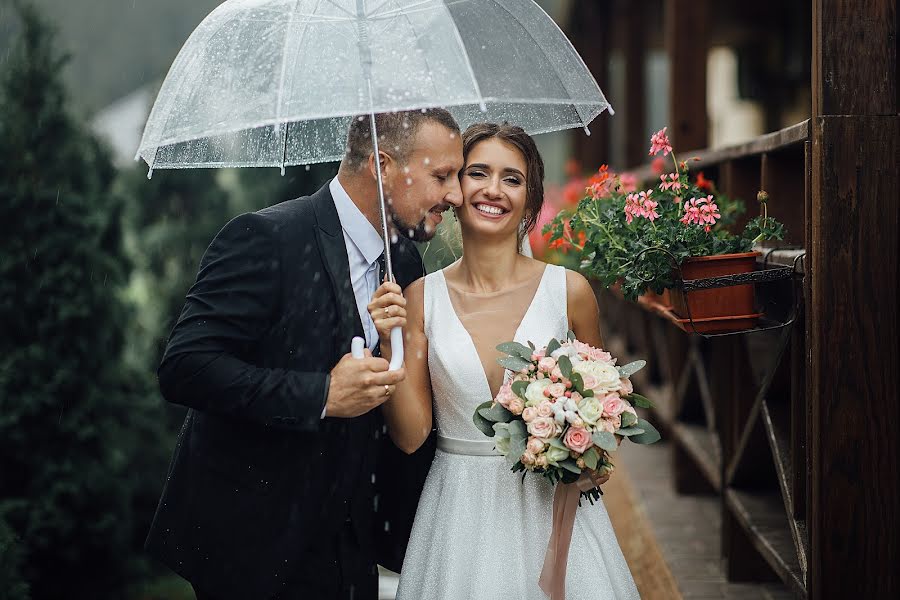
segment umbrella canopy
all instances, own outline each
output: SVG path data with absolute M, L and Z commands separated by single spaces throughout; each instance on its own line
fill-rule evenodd
M 151 168 L 285 166 L 340 160 L 344 156 L 347 128 L 353 116 L 442 106 L 450 110 L 463 127 L 477 121 L 510 122 L 533 134 L 586 126 L 610 105 L 575 49 L 551 18 L 532 0 L 229 0 L 220 5 L 197 27 L 173 63 L 150 114 L 138 152 Z

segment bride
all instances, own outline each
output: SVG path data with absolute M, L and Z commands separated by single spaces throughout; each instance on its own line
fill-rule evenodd
M 456 210 L 463 241 L 462 259 L 409 285 L 402 297 L 400 287 L 388 282 L 380 287 L 368 309 L 380 333 L 382 355 L 390 359 L 390 328 L 403 325 L 406 332 L 406 377 L 383 407 L 391 438 L 397 446 L 410 454 L 422 445 L 436 422 L 439 445 L 420 500 L 401 573 L 397 600 L 466 599 L 546 599 L 538 584 L 552 525 L 553 487 L 539 475 L 517 476 L 471 420 L 476 406 L 496 395 L 505 378 L 496 345 L 511 340 L 543 346 L 552 338 L 563 339 L 569 329 L 583 342 L 602 348 L 597 302 L 589 284 L 582 275 L 520 255 L 521 235 L 534 227 L 543 201 L 543 162 L 532 139 L 520 127 L 478 123 L 463 133 L 464 168 L 460 175 L 464 203 Z M 577 510 L 566 572 L 567 599 L 607 600 L 639 597 L 602 502 L 582 506 Z

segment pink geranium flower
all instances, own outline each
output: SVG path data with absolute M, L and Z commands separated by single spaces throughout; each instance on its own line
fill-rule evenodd
M 658 188 L 662 191 L 669 190 L 677 191 L 682 189 L 683 187 L 678 174 L 673 172 L 672 173 L 660 175 L 661 183 Z
M 656 211 L 658 203 L 651 199 L 652 189 L 638 193 L 632 193 L 627 196 L 624 210 L 626 215 L 626 222 L 630 224 L 635 217 L 642 217 L 646 218 L 652 222 L 660 216 Z
M 648 155 L 653 156 L 662 151 L 664 156 L 666 156 L 672 152 L 672 147 L 666 133 L 667 126 L 663 128 L 651 136 L 651 145 Z
M 694 224 L 703 225 L 706 232 L 710 232 L 711 228 L 721 216 L 711 194 L 704 198 L 692 198 L 685 202 L 684 207 L 685 212 L 680 221 L 686 225 Z

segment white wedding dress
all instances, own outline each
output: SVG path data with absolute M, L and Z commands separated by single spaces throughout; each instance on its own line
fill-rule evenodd
M 428 359 L 438 437 L 438 449 L 422 493 L 400 577 L 397 600 L 508 600 L 546 600 L 538 584 L 552 524 L 553 487 L 540 475 L 513 473 L 506 459 L 493 451 L 493 443 L 474 426 L 472 418 L 476 406 L 493 397 L 473 340 L 454 309 L 443 271 L 438 271 L 425 277 L 424 302 L 425 332 L 429 341 Z M 584 502 L 577 512 L 567 565 L 566 600 L 612 600 L 640 598 L 603 504 Z M 530 341 L 541 348 L 552 338 L 563 339 L 568 329 L 565 268 L 548 264 L 513 339 L 524 344 Z

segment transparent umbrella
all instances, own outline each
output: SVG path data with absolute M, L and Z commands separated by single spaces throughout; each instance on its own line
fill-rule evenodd
M 377 113 L 440 107 L 448 108 L 463 127 L 478 121 L 511 122 L 534 134 L 586 126 L 604 110 L 611 108 L 590 72 L 556 23 L 533 0 L 228 0 L 215 9 L 192 33 L 172 65 L 149 116 L 136 158 L 143 158 L 151 169 L 178 168 L 269 166 L 283 170 L 287 166 L 340 160 L 344 156 L 348 123 L 357 116 Z M 393 276 L 383 194 L 381 193 L 382 221 L 388 277 Z

